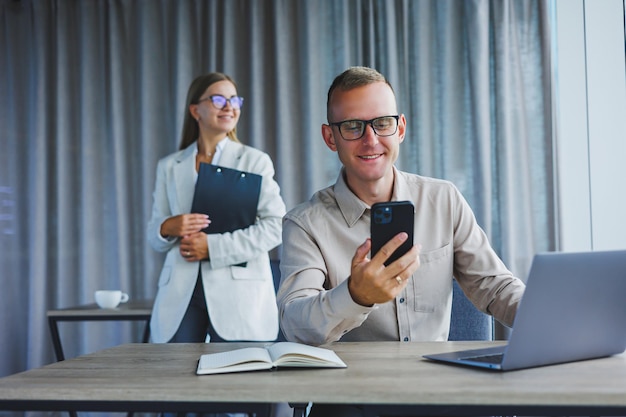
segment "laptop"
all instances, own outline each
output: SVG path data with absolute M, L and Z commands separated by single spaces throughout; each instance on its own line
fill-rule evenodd
M 502 346 L 428 355 L 423 356 L 434 361 L 506 371 L 604 357 L 621 353 L 626 349 L 626 250 L 569 253 L 552 252 L 535 255 L 526 284 L 526 289 L 519 306 L 508 343 Z

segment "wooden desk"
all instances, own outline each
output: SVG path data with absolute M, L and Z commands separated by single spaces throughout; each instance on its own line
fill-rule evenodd
M 264 371 L 247 373 L 195 376 L 198 357 L 203 353 L 227 350 L 242 346 L 238 344 L 132 344 L 119 346 L 0 379 L 0 410 L 144 411 L 149 412 L 187 411 L 204 412 L 208 404 L 222 407 L 233 412 L 232 402 L 242 407 L 256 403 L 272 402 L 366 404 L 373 416 L 379 409 L 385 409 L 385 415 L 525 415 L 626 415 L 626 355 L 594 360 L 502 373 L 458 367 L 435 363 L 422 359 L 422 354 L 488 346 L 499 342 L 437 342 L 423 343 L 376 342 L 372 343 L 338 343 L 331 346 L 349 367 L 345 369 L 320 369 Z
M 149 340 L 150 330 L 149 325 L 153 301 L 151 300 L 139 300 L 120 304 L 116 309 L 103 309 L 99 307 L 95 303 L 86 305 L 48 311 L 47 316 L 54 349 L 58 361 L 62 361 L 65 359 L 58 328 L 58 322 L 63 321 L 146 321 L 142 341 L 146 344 Z

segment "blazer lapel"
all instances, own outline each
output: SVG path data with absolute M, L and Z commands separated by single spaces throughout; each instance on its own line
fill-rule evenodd
M 226 145 L 223 149 L 219 162 L 217 165 L 229 168 L 238 169 L 239 161 L 243 150 L 243 146 L 239 143 L 235 142 L 229 140 Z

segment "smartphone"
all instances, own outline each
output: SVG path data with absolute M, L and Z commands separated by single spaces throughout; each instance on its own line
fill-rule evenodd
M 413 245 L 414 225 L 414 205 L 409 201 L 390 201 L 392 202 L 376 203 L 371 207 L 371 217 L 370 230 L 372 243 L 371 252 L 372 257 L 390 240 L 399 233 L 404 232 L 408 233 L 408 239 L 398 248 L 392 254 L 384 264 L 387 266 L 410 250 Z

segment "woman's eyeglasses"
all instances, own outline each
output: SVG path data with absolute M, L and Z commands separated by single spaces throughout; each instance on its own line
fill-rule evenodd
M 198 100 L 198 103 L 208 100 L 210 100 L 213 106 L 218 109 L 222 109 L 225 108 L 227 103 L 230 103 L 230 106 L 234 109 L 240 109 L 244 101 L 243 97 L 235 96 L 228 98 L 222 95 L 211 95 L 211 96 Z

